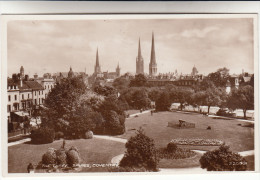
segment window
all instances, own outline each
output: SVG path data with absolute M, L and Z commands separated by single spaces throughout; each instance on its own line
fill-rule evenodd
M 22 99 L 24 99 L 24 94 L 22 94 Z
M 39 94 L 40 96 L 40 92 L 39 90 Z
M 15 100 L 17 100 L 17 95 L 15 95 Z
M 36 95 L 36 90 L 35 92 L 35 97 Z
M 7 107 L 7 111 L 10 112 L 11 110 L 11 105 L 8 105 Z
M 46 86 L 45 84 L 45 88 L 46 90 Z
M 28 94 L 28 100 L 30 98 L 30 94 Z
M 8 99 L 9 103 L 11 100 L 11 96 L 9 94 Z
M 43 96 L 43 92 L 42 90 L 42 94 Z
M 48 88 L 49 90 L 49 86 L 48 84 Z
M 42 105 L 44 103 L 44 99 L 42 97 Z
M 40 97 L 39 100 L 39 104 L 41 104 L 40 101 Z
M 35 99 L 35 105 L 37 105 L 37 99 Z

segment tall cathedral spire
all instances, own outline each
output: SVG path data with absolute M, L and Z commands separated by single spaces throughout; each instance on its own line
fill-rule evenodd
M 95 74 L 100 73 L 101 73 L 101 69 L 99 63 L 99 57 L 98 53 L 98 49 L 97 47 L 96 56 L 96 62 L 95 66 L 94 71 Z
M 144 63 L 143 58 L 141 54 L 141 51 L 140 38 L 139 39 L 138 54 L 137 58 L 136 59 L 136 74 L 144 74 Z
M 157 67 L 155 53 L 154 37 L 154 33 L 152 33 L 152 40 L 151 51 L 151 55 L 149 67 L 149 75 L 152 76 L 156 75 L 157 71 Z

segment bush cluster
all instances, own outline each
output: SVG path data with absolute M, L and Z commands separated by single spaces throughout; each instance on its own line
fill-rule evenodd
M 92 139 L 93 137 L 93 132 L 91 131 L 87 131 L 85 134 L 85 138 L 88 139 Z
M 55 133 L 53 129 L 46 127 L 39 127 L 41 128 L 32 131 L 30 136 L 31 138 L 31 142 L 35 144 L 41 144 L 52 143 L 55 137 Z
M 245 171 L 247 168 L 247 163 L 245 159 L 241 156 L 240 155 L 229 150 L 229 146 L 223 145 L 218 149 L 211 151 L 206 152 L 201 158 L 200 160 L 201 168 L 206 168 L 208 172 L 209 171 Z
M 49 148 L 46 153 L 42 156 L 42 163 L 43 167 L 47 167 L 51 165 L 57 165 L 61 167 L 65 167 L 65 165 L 68 165 L 70 167 L 74 167 L 78 164 L 79 164 L 81 160 L 79 152 L 77 148 L 75 147 L 71 147 L 70 149 L 66 149 L 63 147 L 61 147 L 61 148 L 57 150 L 53 148 Z

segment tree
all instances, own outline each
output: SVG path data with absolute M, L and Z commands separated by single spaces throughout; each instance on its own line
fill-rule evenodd
M 247 167 L 246 162 L 246 160 L 238 154 L 233 152 L 229 150 L 229 146 L 223 145 L 221 145 L 218 149 L 211 151 L 206 152 L 201 158 L 200 160 L 201 168 L 205 169 L 206 167 L 207 171 L 245 171 Z
M 151 102 L 145 89 L 141 88 L 143 89 L 136 89 L 136 90 L 133 94 L 132 98 L 132 102 L 135 108 L 139 109 L 144 108 L 148 108 L 150 106 Z
M 117 90 L 121 91 L 129 87 L 130 81 L 130 80 L 124 77 L 120 77 L 116 79 L 115 79 L 113 83 L 113 88 L 114 86 Z
M 128 141 L 125 146 L 126 148 L 127 149 L 123 158 L 120 162 L 119 166 L 121 167 L 140 168 L 144 167 L 146 170 L 151 171 L 157 171 L 157 165 L 159 161 L 158 157 L 157 156 L 155 147 L 154 142 L 154 140 L 145 135 L 143 129 L 140 128 L 135 136 L 132 136 Z
M 208 88 L 208 90 L 207 88 L 205 92 L 204 90 L 205 96 L 201 96 L 205 98 L 203 102 L 203 104 L 208 106 L 208 115 L 210 111 L 210 107 L 213 106 L 219 106 L 221 105 L 223 101 L 226 96 L 225 94 L 226 94 L 224 90 L 220 88 Z
M 193 92 L 193 90 L 192 89 L 184 88 L 176 88 L 178 89 L 174 89 L 172 95 L 172 99 L 173 97 L 174 101 L 180 103 L 180 105 L 181 111 L 185 105 L 186 102 L 187 104 L 190 100 L 191 95 Z
M 171 106 L 171 102 L 169 97 L 170 97 L 168 92 L 167 91 L 163 91 L 165 92 L 162 92 L 160 96 L 156 101 L 156 110 L 159 111 L 165 111 L 169 110 L 170 106 Z
M 233 109 L 234 110 L 238 108 L 239 108 L 243 109 L 244 117 L 245 120 L 246 118 L 246 111 L 252 109 L 254 109 L 254 89 L 252 86 L 248 85 L 244 86 L 238 88 L 240 89 L 233 89 L 227 103 L 229 108 Z
M 94 92 L 95 92 L 100 95 L 105 96 L 110 96 L 112 95 L 117 96 L 117 92 L 115 88 L 111 86 L 103 85 L 105 86 L 101 85 L 97 85 L 96 87 L 95 85 Z
M 225 87 L 226 85 L 226 83 L 229 77 L 229 69 L 228 69 L 225 67 L 221 68 L 220 68 L 215 72 L 211 73 L 208 75 L 208 79 L 214 83 L 216 87 Z
M 137 74 L 139 75 L 135 75 L 135 78 L 131 80 L 129 86 L 132 87 L 140 87 L 148 85 L 147 84 L 147 78 L 142 74 Z

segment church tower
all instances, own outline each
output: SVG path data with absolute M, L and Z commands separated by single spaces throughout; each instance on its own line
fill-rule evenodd
M 118 77 L 120 76 L 120 72 L 119 61 L 116 69 L 117 78 Z
M 157 67 L 155 55 L 155 51 L 154 38 L 154 33 L 152 33 L 152 40 L 151 53 L 151 57 L 149 67 L 149 75 L 151 76 L 155 76 L 157 73 Z
M 96 74 L 101 73 L 101 68 L 99 64 L 99 57 L 98 53 L 98 49 L 97 47 L 96 58 L 96 62 L 94 70 L 95 75 Z
M 68 78 L 70 78 L 74 77 L 74 74 L 71 67 L 70 66 L 70 71 L 68 73 Z
M 24 70 L 23 66 L 21 66 L 20 71 L 20 78 L 23 79 L 24 79 Z
M 141 50 L 140 39 L 139 37 L 139 44 L 138 51 L 138 55 L 136 59 L 136 74 L 144 74 L 144 63 L 143 58 L 141 54 Z

